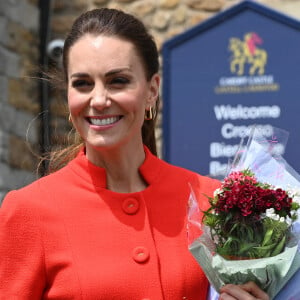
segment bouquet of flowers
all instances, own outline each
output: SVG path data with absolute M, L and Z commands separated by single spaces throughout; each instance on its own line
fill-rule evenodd
M 290 229 L 293 221 L 297 221 L 297 211 L 300 207 L 298 203 L 292 200 L 296 195 L 289 191 L 274 187 L 269 184 L 259 182 L 252 171 L 247 169 L 240 171 L 233 171 L 225 179 L 219 189 L 215 191 L 214 197 L 209 197 L 210 207 L 204 214 L 203 223 L 209 228 L 211 237 L 216 246 L 216 252 L 224 257 L 229 259 L 236 258 L 242 259 L 247 258 L 261 258 L 273 256 L 281 253 L 287 241 L 290 237 Z
M 300 266 L 300 256 L 298 248 L 299 234 L 297 226 L 298 211 L 300 207 L 300 177 L 278 154 L 271 151 L 270 144 L 261 135 L 254 131 L 250 137 L 247 145 L 236 157 L 227 175 L 212 197 L 208 197 L 210 206 L 207 210 L 201 211 L 193 190 L 190 195 L 188 217 L 189 249 L 203 269 L 214 288 L 218 291 L 221 286 L 228 283 L 237 284 L 253 281 L 266 291 L 272 299 L 292 276 Z M 195 235 L 195 226 L 201 230 L 201 234 Z

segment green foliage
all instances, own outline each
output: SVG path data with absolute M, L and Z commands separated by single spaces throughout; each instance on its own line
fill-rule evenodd
M 286 234 L 288 231 L 288 225 L 284 222 L 277 221 L 267 217 L 260 222 L 253 220 L 250 223 L 248 218 L 237 218 L 232 213 L 228 213 L 224 218 L 220 218 L 220 216 L 213 213 L 209 213 L 205 212 L 205 224 L 210 227 L 212 239 L 216 242 L 217 240 L 217 251 L 221 256 L 249 258 L 260 258 L 273 256 L 278 254 L 284 249 L 286 238 Z

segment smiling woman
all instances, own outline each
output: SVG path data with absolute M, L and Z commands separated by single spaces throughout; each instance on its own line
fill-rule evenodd
M 97 36 L 89 34 L 80 39 L 70 48 L 68 68 L 68 102 L 73 124 L 85 142 L 87 158 L 96 165 L 103 167 L 106 163 L 102 161 L 103 155 L 99 156 L 99 151 L 103 152 L 115 150 L 114 153 L 127 160 L 126 155 L 136 154 L 137 165 L 140 165 L 144 158 L 143 144 L 141 130 L 144 120 L 145 110 L 155 106 L 158 95 L 159 83 L 159 76 L 155 73 L 148 81 L 142 61 L 132 43 L 118 38 L 107 36 Z
M 209 206 L 205 195 L 212 195 L 219 182 L 179 167 L 173 166 L 156 157 L 154 128 L 160 82 L 157 47 L 142 22 L 130 15 L 118 10 L 102 8 L 86 12 L 77 19 L 65 41 L 63 52 L 63 64 L 71 120 L 81 140 L 53 157 L 60 169 L 19 190 L 8 193 L 0 210 L 0 298 L 33 300 L 42 299 L 145 299 L 160 300 L 189 299 L 206 300 L 209 283 L 188 249 L 186 234 L 186 210 L 191 184 L 202 208 Z M 249 286 L 224 288 L 224 295 L 230 299 L 268 299 L 267 295 L 252 284 L 249 291 Z

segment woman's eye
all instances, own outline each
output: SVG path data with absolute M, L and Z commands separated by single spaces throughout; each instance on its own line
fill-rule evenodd
M 111 79 L 109 83 L 111 84 L 109 85 L 121 85 L 121 86 L 129 83 L 130 81 L 130 80 L 124 77 L 116 77 L 112 79 Z
M 77 88 L 81 88 L 91 86 L 91 83 L 89 81 L 85 80 L 74 80 L 72 83 L 72 87 Z

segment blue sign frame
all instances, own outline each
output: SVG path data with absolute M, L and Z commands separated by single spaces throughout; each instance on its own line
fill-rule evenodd
M 251 125 L 258 123 L 268 138 L 274 138 L 270 130 L 271 125 L 289 131 L 290 137 L 284 157 L 296 170 L 300 172 L 300 161 L 297 150 L 300 144 L 300 125 L 296 122 L 300 115 L 300 102 L 296 100 L 300 93 L 300 73 L 295 66 L 300 66 L 300 55 L 295 51 L 300 48 L 300 22 L 265 6 L 251 1 L 243 1 L 164 43 L 162 50 L 163 60 L 163 158 L 170 163 L 190 169 L 206 175 L 218 177 L 237 149 L 241 136 L 232 132 L 244 130 L 244 134 Z M 234 52 L 228 50 L 234 40 L 247 46 L 248 55 L 244 55 L 243 65 L 233 61 Z M 254 53 L 259 60 L 261 66 L 254 66 Z M 256 36 L 258 42 L 254 42 Z M 247 118 L 242 114 L 247 114 Z M 212 166 L 216 166 L 216 171 Z

